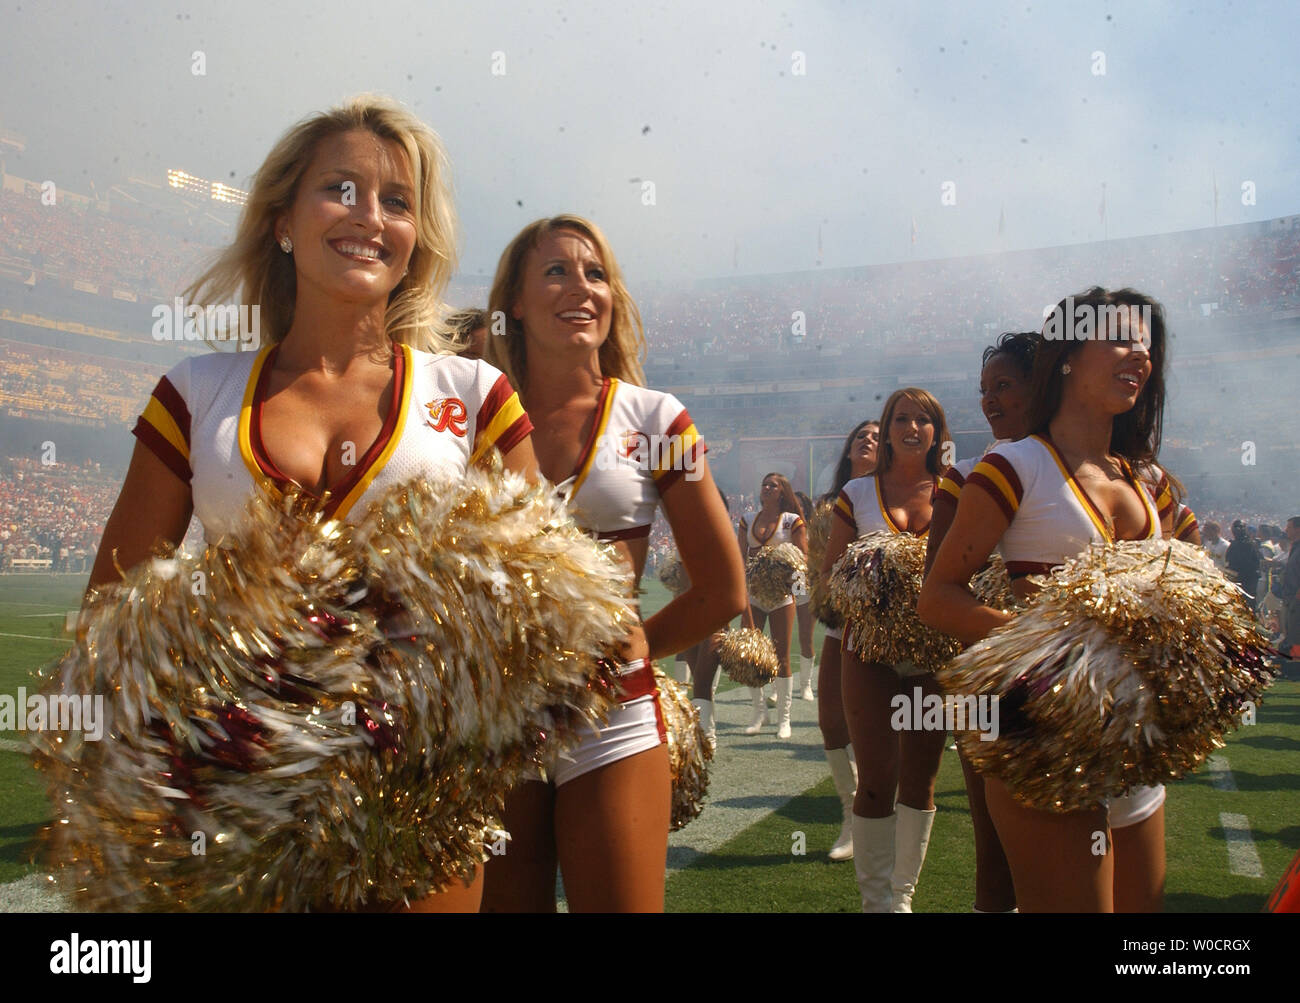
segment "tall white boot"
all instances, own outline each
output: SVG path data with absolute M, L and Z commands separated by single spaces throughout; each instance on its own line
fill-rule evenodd
M 911 902 L 925 858 L 936 810 L 923 811 L 900 804 L 896 806 L 897 824 L 896 836 L 897 844 L 896 857 L 892 877 L 892 911 L 896 913 L 912 913 Z
M 815 657 L 800 655 L 800 666 L 799 687 L 801 699 L 807 701 L 815 700 L 812 685 L 812 681 L 816 674 L 816 668 Z
M 829 858 L 834 861 L 850 860 L 854 856 L 852 830 L 852 807 L 857 785 L 857 775 L 851 745 L 838 749 L 824 749 L 835 787 L 842 804 L 843 820 L 839 837 L 829 852 Z
M 746 735 L 754 735 L 760 733 L 763 727 L 769 723 L 767 708 L 764 699 L 762 688 L 749 687 L 752 698 L 752 713 L 750 725 L 743 730 Z
M 674 662 L 671 675 L 678 682 L 684 685 L 689 685 L 691 681 L 691 672 L 689 664 L 684 660 Z
M 891 872 L 894 866 L 896 814 L 882 818 L 865 818 L 852 814 L 852 835 L 854 847 L 854 865 L 864 913 L 889 913 L 892 905 Z
M 778 706 L 778 701 L 773 684 L 770 683 L 765 685 L 764 690 L 768 707 L 774 708 Z
M 701 725 L 710 742 L 716 747 L 716 725 L 714 715 L 714 706 L 713 701 L 696 698 L 691 701 L 699 712 Z
M 792 737 L 791 718 L 794 679 L 790 677 L 778 677 L 775 682 L 778 698 L 778 728 L 777 735 L 778 739 L 788 739 Z

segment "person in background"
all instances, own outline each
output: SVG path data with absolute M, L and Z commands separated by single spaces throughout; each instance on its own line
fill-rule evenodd
M 1300 659 L 1300 547 L 1296 546 L 1300 538 L 1300 515 L 1290 517 L 1284 531 L 1290 548 L 1279 591 L 1283 606 L 1283 616 L 1282 620 L 1283 638 L 1279 647 L 1285 657 L 1292 659 Z
M 444 322 L 448 337 L 458 346 L 457 354 L 464 358 L 473 359 L 481 359 L 485 357 L 488 332 L 488 313 L 475 307 L 456 311 L 448 316 Z
M 1202 546 L 1222 571 L 1227 569 L 1226 556 L 1229 545 L 1227 541 L 1222 538 L 1221 528 L 1217 522 L 1206 522 L 1202 535 L 1203 539 Z
M 1258 547 L 1245 524 L 1240 519 L 1232 524 L 1233 541 L 1226 550 L 1226 565 L 1233 579 L 1246 594 L 1248 603 L 1253 613 L 1258 611 L 1259 584 L 1262 565 L 1262 561 Z

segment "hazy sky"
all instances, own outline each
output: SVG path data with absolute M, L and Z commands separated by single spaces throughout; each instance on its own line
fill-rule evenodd
M 462 274 L 491 271 L 503 246 L 526 221 L 562 210 L 589 215 L 605 228 L 631 279 L 682 278 L 817 268 L 825 268 L 1101 239 L 1102 182 L 1110 237 L 1209 226 L 1217 178 L 1221 224 L 1300 212 L 1299 4 L 1161 3 L 711 2 L 650 4 L 419 2 L 32 3 L 10 1 L 0 14 L 0 128 L 23 135 L 27 151 L 6 157 L 9 172 L 84 192 L 133 174 L 159 182 L 170 166 L 243 187 L 277 137 L 299 118 L 363 89 L 386 92 L 408 104 L 442 135 L 449 149 L 462 224 Z M 1253 181 L 1257 204 L 1242 206 L 1241 185 Z M 954 183 L 956 205 L 942 204 L 944 182 Z M 644 180 L 654 183 L 654 205 L 645 205 Z M 194 75 L 195 53 L 201 51 L 206 74 Z

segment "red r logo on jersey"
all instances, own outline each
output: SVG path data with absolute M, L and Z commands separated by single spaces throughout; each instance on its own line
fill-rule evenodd
M 458 437 L 465 437 L 467 433 L 466 423 L 467 415 L 464 403 L 460 398 L 442 398 L 426 404 L 431 420 L 424 423 L 438 432 L 449 430 Z

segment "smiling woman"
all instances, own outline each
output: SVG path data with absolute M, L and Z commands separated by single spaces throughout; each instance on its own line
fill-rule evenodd
M 178 545 L 194 513 L 211 544 L 239 527 L 251 496 L 305 495 L 325 517 L 356 522 L 387 489 L 417 479 L 456 479 L 500 449 L 505 468 L 531 477 L 535 469 L 528 419 L 506 377 L 486 363 L 455 357 L 453 344 L 437 333 L 442 294 L 456 260 L 455 223 L 440 140 L 428 127 L 390 99 L 364 96 L 298 124 L 279 141 L 255 177 L 235 241 L 186 293 L 192 303 L 237 298 L 260 309 L 265 346 L 258 352 L 220 353 L 187 359 L 161 378 L 134 431 L 139 440 L 121 493 L 105 530 L 89 585 L 101 586 L 148 557 L 156 541 Z M 477 909 L 480 881 L 417 902 L 416 910 Z

